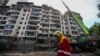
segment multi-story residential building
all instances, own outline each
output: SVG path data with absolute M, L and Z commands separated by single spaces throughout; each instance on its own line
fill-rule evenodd
M 9 1 L 7 4 L 7 6 L 11 6 L 12 4 L 16 4 L 18 2 L 28 2 L 28 0 L 12 0 L 14 1 L 10 0 Z
M 11 5 L 9 10 L 7 10 L 7 12 L 6 16 L 8 16 L 6 22 L 4 26 L 3 32 L 3 36 L 7 37 L 16 38 L 20 39 L 20 43 L 23 39 L 23 41 L 37 43 L 35 46 L 39 46 L 48 47 L 52 44 L 50 43 L 53 42 L 53 38 L 54 40 L 52 33 L 53 35 L 53 32 L 57 30 L 61 30 L 61 15 L 60 11 L 57 10 L 53 8 L 46 5 L 38 6 L 37 6 L 30 2 L 17 2 L 17 4 L 13 4 L 12 7 Z
M 20 1 L 22 2 L 17 2 L 17 4 L 12 4 L 8 10 L 7 8 L 7 13 L 3 14 L 6 16 L 0 15 L 0 36 L 4 37 L 2 36 L 9 38 L 7 39 L 13 38 L 18 39 L 18 40 L 20 43 L 25 42 L 31 43 L 35 45 L 33 46 L 40 47 L 53 47 L 55 40 L 54 35 L 53 37 L 53 32 L 57 30 L 63 31 L 65 33 L 63 34 L 68 34 L 73 36 L 77 36 L 80 35 L 81 32 L 80 29 L 73 18 L 69 15 L 70 14 L 66 12 L 64 15 L 66 17 L 62 19 L 62 17 L 61 12 L 56 9 L 53 8 L 46 5 L 39 6 L 35 5 L 31 2 L 25 2 L 26 0 L 21 1 L 21 0 Z M 82 19 L 78 13 L 75 14 L 77 15 L 80 17 L 81 21 Z
M 18 2 L 18 3 L 11 6 L 10 8 L 11 9 L 7 11 L 7 16 L 9 16 L 8 20 L 4 28 L 4 30 L 3 35 L 9 37 L 7 36 L 11 37 L 14 36 L 12 37 L 17 37 L 21 38 L 21 40 L 29 38 L 33 40 L 33 43 L 35 38 L 36 40 L 38 30 L 36 29 L 38 29 L 38 25 L 40 17 L 38 16 L 34 16 L 34 14 L 32 14 L 35 8 L 33 5 L 33 3 L 25 2 Z M 40 9 L 36 10 L 36 12 L 40 11 L 38 10 Z
M 7 10 L 9 10 L 9 6 L 13 5 L 11 4 L 16 4 L 18 2 L 27 2 L 27 0 L 12 0 L 14 1 L 10 0 L 0 0 L 0 14 L 2 15 L 6 14 Z
M 52 35 L 54 31 L 56 31 L 56 30 L 61 30 L 61 14 L 60 11 L 57 10 L 52 8 L 52 7 L 49 7 L 45 5 L 42 6 L 42 15 L 41 15 L 42 17 L 41 16 L 40 27 L 39 27 L 39 32 L 38 32 L 38 41 L 40 42 L 40 45 L 41 45 L 41 43 L 44 43 L 44 45 L 41 46 L 49 46 L 51 44 L 51 42 L 53 42 L 54 38 L 53 38 L 53 35 Z M 49 43 L 49 45 L 47 45 Z M 46 44 L 46 45 L 45 45 Z
M 72 35 L 70 36 L 76 37 L 82 34 L 83 34 L 80 28 L 76 22 L 75 21 L 73 17 L 67 12 L 63 15 L 64 17 L 63 21 L 62 19 L 63 23 L 62 22 L 63 33 L 65 34 Z M 79 13 L 74 12 L 72 12 L 80 18 L 79 20 L 83 22 L 83 20 Z

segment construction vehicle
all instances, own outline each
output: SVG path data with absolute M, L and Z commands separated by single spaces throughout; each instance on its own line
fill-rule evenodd
M 75 12 L 74 14 L 62 0 L 62 2 L 68 11 L 70 16 L 71 15 L 74 19 L 75 21 L 82 31 L 83 33 L 84 34 L 76 37 L 71 37 L 70 39 L 70 43 L 73 49 L 73 52 L 77 52 L 90 51 L 95 51 L 96 50 L 93 44 L 88 38 L 89 33 L 88 30 L 85 25 L 81 22 L 80 18 L 76 15 L 75 16 Z

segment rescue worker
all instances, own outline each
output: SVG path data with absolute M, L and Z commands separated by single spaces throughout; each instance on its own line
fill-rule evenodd
M 57 39 L 58 40 L 57 53 L 58 56 L 71 56 L 71 51 L 70 44 L 67 38 L 65 38 L 64 34 L 60 31 L 55 31 L 53 34 Z

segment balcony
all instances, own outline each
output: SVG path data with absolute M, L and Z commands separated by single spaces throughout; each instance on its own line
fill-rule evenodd
M 7 17 L 0 17 L 0 21 L 6 21 L 7 19 Z
M 49 27 L 39 27 L 42 29 L 49 29 Z
M 77 27 L 73 26 L 71 26 L 71 29 L 76 30 L 77 30 Z
M 7 22 L 5 21 L 1 21 L 0 24 L 5 24 Z
M 38 17 L 31 17 L 30 16 L 29 21 L 39 22 L 40 20 L 40 18 Z
M 28 26 L 33 27 L 39 27 L 39 26 L 36 22 L 30 21 L 32 22 L 28 22 Z
M 41 21 L 38 19 L 35 20 L 30 20 L 28 21 L 37 22 L 37 23 Z
M 11 16 L 19 16 L 19 14 L 11 14 Z
M 6 12 L 19 12 L 21 11 L 13 10 L 9 10 Z
M 10 20 L 17 20 L 18 18 L 18 16 L 11 16 Z
M 77 25 L 71 24 L 69 25 L 72 27 L 77 28 Z
M 57 14 L 53 14 L 55 13 L 51 14 L 51 16 L 59 17 L 61 15 Z
M 73 29 L 71 28 L 72 31 L 78 31 L 78 29 Z
M 13 30 L 14 29 L 14 25 L 10 25 L 12 24 L 8 25 L 5 25 L 4 28 L 6 30 Z
M 62 25 L 60 23 L 52 22 L 49 23 L 52 25 Z
M 49 22 L 47 22 L 41 21 L 40 23 L 44 25 L 49 25 Z
M 31 14 L 30 17 L 39 17 L 37 18 L 41 17 L 41 15 L 37 16 L 33 14 Z
M 28 26 L 38 28 L 39 26 L 38 25 L 34 25 L 28 24 Z
M 36 12 L 40 12 L 41 10 L 41 8 L 39 8 L 33 7 L 33 11 Z
M 4 26 L 0 26 L 0 30 L 3 30 L 4 28 Z
M 38 39 L 47 39 L 49 37 L 45 36 L 47 37 L 41 36 L 39 36 Z
M 49 28 L 58 29 L 57 27 L 50 26 L 52 27 Z
M 42 15 L 48 15 L 49 17 L 50 13 L 49 11 L 48 11 L 42 11 Z
M 31 32 L 37 32 L 38 30 L 27 29 L 26 31 Z
M 14 25 L 16 24 L 16 20 L 10 20 L 5 24 L 9 24 Z
M 58 30 L 62 28 L 53 27 L 50 27 L 50 29 Z
M 55 21 L 60 21 L 60 18 L 55 18 L 51 17 L 50 20 Z
M 74 35 L 78 35 L 78 31 L 72 31 L 73 36 Z
M 51 23 L 61 23 L 61 21 L 59 20 L 50 20 Z
M 48 34 L 48 32 L 42 31 L 40 32 L 38 33 L 40 34 Z
M 12 32 L 12 30 L 4 30 L 3 33 L 3 35 L 7 36 L 11 36 Z
M 32 13 L 35 15 L 33 16 L 41 16 L 41 13 L 36 12 Z
M 42 13 L 42 18 L 45 19 L 49 19 L 50 17 L 50 15 L 43 15 Z
M 0 26 L 5 26 L 5 24 L 0 24 Z
M 51 13 L 55 13 L 60 14 L 60 12 L 58 10 L 52 9 Z
M 36 36 L 37 32 L 27 31 L 25 33 L 25 37 L 36 37 L 37 35 Z
M 50 12 L 50 8 L 48 7 L 44 7 L 43 6 L 42 11 Z
M 41 9 L 43 7 L 39 6 L 35 6 L 37 5 L 33 6 L 32 4 L 33 8 L 37 9 Z
M 40 17 L 32 16 L 31 15 L 30 20 L 35 20 L 40 19 Z
M 54 27 L 61 28 L 61 24 L 50 24 L 50 27 Z
M 31 31 L 37 31 L 37 27 L 29 26 L 28 25 L 26 30 Z

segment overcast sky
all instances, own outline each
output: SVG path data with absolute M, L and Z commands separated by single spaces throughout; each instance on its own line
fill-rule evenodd
M 100 19 L 98 19 L 96 14 L 98 13 L 97 6 L 96 8 L 97 0 L 63 0 L 66 4 L 66 6 L 67 4 L 69 8 L 73 11 L 80 13 L 83 18 L 84 22 L 84 23 L 87 27 L 91 27 L 94 23 L 95 22 L 100 22 Z M 63 13 L 66 11 L 67 11 L 67 10 L 61 2 L 61 0 L 29 0 L 27 1 L 34 2 L 35 5 L 37 5 L 41 6 L 43 4 L 47 4 L 47 5 L 59 10 Z

